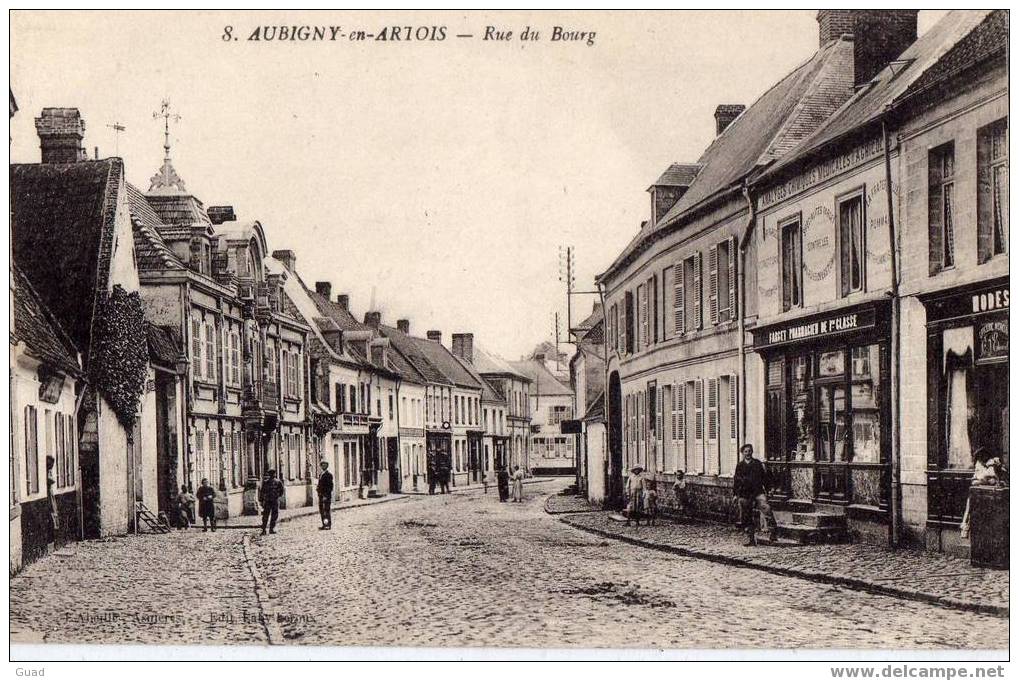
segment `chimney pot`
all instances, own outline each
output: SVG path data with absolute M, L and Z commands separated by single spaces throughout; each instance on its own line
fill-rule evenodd
M 743 104 L 723 104 L 716 107 L 714 114 L 716 122 L 716 136 L 721 134 L 746 108 Z
M 336 297 L 336 303 L 341 309 L 345 310 L 349 310 L 349 294 L 338 294 Z
M 282 263 L 288 271 L 295 272 L 296 264 L 296 254 L 291 250 L 277 250 L 272 252 L 272 257 Z
M 377 311 L 370 311 L 365 313 L 364 320 L 364 324 L 374 329 L 378 329 L 381 323 L 381 312 Z
M 327 281 L 316 281 L 315 284 L 315 289 L 316 293 L 324 297 L 327 301 L 331 299 L 331 283 Z
M 868 82 L 887 65 L 899 57 L 917 38 L 917 10 L 889 10 L 843 9 L 839 10 L 819 10 L 816 17 L 819 27 L 819 43 L 821 47 L 834 40 L 852 38 L 854 59 L 853 70 L 854 86 Z
M 401 319 L 397 321 L 397 327 L 398 331 L 409 335 L 410 331 L 410 323 L 409 319 Z
M 442 334 L 440 330 L 429 330 L 426 334 L 427 339 L 435 342 L 441 344 L 441 340 Z
M 42 163 L 72 163 L 87 160 L 87 153 L 82 144 L 85 127 L 85 123 L 77 108 L 59 108 L 49 107 L 43 109 L 40 116 L 35 119 L 35 124 L 40 143 Z
M 457 333 L 452 335 L 452 354 L 457 357 L 469 363 L 473 364 L 473 333 Z

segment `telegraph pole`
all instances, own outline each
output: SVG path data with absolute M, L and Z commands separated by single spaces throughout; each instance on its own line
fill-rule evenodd
M 599 291 L 595 290 L 587 291 L 579 291 L 575 290 L 576 269 L 575 248 L 571 246 L 559 246 L 559 262 L 560 268 L 559 281 L 566 283 L 567 325 L 567 331 L 566 342 L 575 344 L 574 331 L 572 323 L 572 297 L 579 295 L 600 295 Z

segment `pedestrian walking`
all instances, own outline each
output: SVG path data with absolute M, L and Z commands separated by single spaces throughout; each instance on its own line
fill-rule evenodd
M 210 526 L 214 533 L 216 529 L 215 504 L 214 506 L 215 490 L 211 487 L 207 478 L 203 478 L 199 487 L 196 492 L 199 514 L 203 522 L 203 532 L 209 531 Z
M 278 519 L 280 500 L 285 493 L 282 482 L 277 479 L 275 470 L 271 469 L 266 472 L 266 476 L 259 493 L 259 501 L 262 507 L 262 535 L 266 534 L 267 526 L 269 534 L 275 533 L 275 527 Z
M 757 545 L 756 533 L 758 524 L 755 511 L 759 511 L 765 517 L 769 532 L 769 541 L 774 542 L 777 536 L 777 525 L 774 514 L 767 500 L 767 471 L 763 463 L 753 456 L 754 450 L 752 444 L 744 444 L 740 450 L 742 457 L 736 467 L 733 480 L 733 496 L 739 501 L 741 513 L 741 521 L 748 534 L 747 546 Z
M 189 492 L 187 485 L 182 485 L 180 492 L 177 496 L 178 514 L 179 529 L 183 530 L 187 529 L 195 522 L 195 496 Z
M 322 524 L 320 529 L 327 530 L 331 530 L 331 510 L 333 487 L 334 487 L 333 476 L 328 469 L 328 462 L 324 460 L 320 462 L 321 472 L 317 485 L 317 491 L 319 504 L 319 508 Z
M 483 489 L 485 494 L 487 494 L 488 490 L 488 480 L 487 475 L 483 472 L 481 476 L 481 481 L 483 485 Z
M 523 484 L 524 474 L 519 465 L 515 466 L 512 478 L 512 486 L 513 502 L 523 502 Z
M 506 502 L 509 497 L 509 482 L 510 476 L 505 466 L 500 466 L 497 472 L 497 484 L 499 499 L 500 502 Z
M 56 532 L 59 528 L 59 515 L 57 507 L 55 489 L 56 491 L 55 460 L 53 456 L 46 456 L 47 483 L 46 487 L 50 510 L 51 526 L 51 541 L 55 541 L 56 536 Z
M 630 525 L 632 519 L 639 528 L 642 503 L 642 496 L 644 489 L 644 479 L 643 474 L 644 468 L 639 465 L 632 467 L 626 482 L 626 490 L 628 502 L 626 526 Z

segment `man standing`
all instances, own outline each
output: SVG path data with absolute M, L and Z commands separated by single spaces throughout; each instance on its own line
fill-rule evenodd
M 736 467 L 733 482 L 733 494 L 740 504 L 741 520 L 748 533 L 747 547 L 757 545 L 756 533 L 757 521 L 754 511 L 759 510 L 765 517 L 769 530 L 769 541 L 774 542 L 776 538 L 776 523 L 774 514 L 767 501 L 767 472 L 764 464 L 753 456 L 753 445 L 745 444 L 741 448 L 742 457 Z
M 429 492 L 430 496 L 435 494 L 437 472 L 434 452 L 427 452 L 426 464 L 427 468 L 426 472 L 428 483 Z
M 328 462 L 324 460 L 320 462 L 321 472 L 317 485 L 317 490 L 320 514 L 322 522 L 321 530 L 331 530 L 331 508 L 333 488 L 333 476 L 328 470 Z
M 505 466 L 500 466 L 497 472 L 497 484 L 500 502 L 506 502 L 509 497 L 509 474 Z
M 276 477 L 276 472 L 273 468 L 266 472 L 266 477 L 259 492 L 259 501 L 262 506 L 262 534 L 265 535 L 267 526 L 270 534 L 275 533 L 275 527 L 278 519 L 280 498 L 284 495 L 285 491 L 283 485 Z

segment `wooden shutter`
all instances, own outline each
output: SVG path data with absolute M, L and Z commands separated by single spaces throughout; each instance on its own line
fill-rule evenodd
M 711 325 L 716 325 L 719 320 L 718 289 L 718 249 L 716 244 L 709 247 L 709 319 Z
M 685 293 L 684 289 L 685 277 L 685 270 L 683 261 L 680 261 L 675 267 L 675 279 L 673 304 L 674 308 L 674 328 L 676 335 L 682 335 L 685 331 Z
M 712 442 L 718 440 L 719 421 L 719 387 L 717 378 L 709 378 L 707 386 L 708 393 L 707 398 L 708 415 L 707 417 L 708 433 L 708 440 Z
M 675 330 L 674 309 L 675 269 L 672 265 L 664 269 L 662 275 L 662 339 L 665 340 L 672 337 Z
M 71 486 L 76 484 L 76 432 L 73 415 L 66 415 L 66 431 L 68 459 L 68 482 Z
M 729 377 L 729 406 L 730 430 L 729 437 L 734 444 L 738 438 L 738 386 L 737 375 L 731 374 Z
M 203 376 L 204 370 L 202 355 L 202 325 L 199 319 L 196 317 L 192 319 L 192 355 L 191 360 L 193 373 L 195 378 L 199 378 Z
M 736 248 L 736 241 L 734 237 L 730 236 L 727 250 L 728 254 L 727 262 L 728 272 L 728 285 L 729 313 L 729 320 L 736 319 L 737 309 L 736 261 L 737 259 Z
M 660 340 L 659 334 L 661 311 L 659 292 L 659 283 L 657 273 L 648 281 L 651 287 L 652 295 L 650 296 L 653 310 L 653 319 L 651 341 L 652 345 Z
M 694 329 L 701 329 L 703 324 L 703 313 L 702 309 L 703 305 L 702 266 L 701 254 L 698 251 L 694 256 L 693 280 L 692 284 L 694 289 L 693 293 L 694 297 Z
M 686 440 L 686 416 L 685 409 L 686 383 L 677 383 L 674 388 L 674 398 L 676 415 L 675 418 L 675 429 L 676 439 L 682 441 Z

